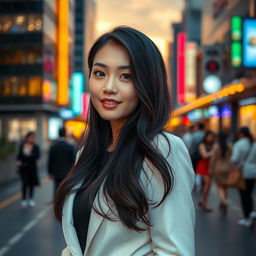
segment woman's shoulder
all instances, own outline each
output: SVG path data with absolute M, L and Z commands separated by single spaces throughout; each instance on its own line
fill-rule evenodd
M 156 135 L 153 141 L 154 144 L 162 154 L 166 156 L 179 154 L 180 153 L 184 153 L 185 150 L 187 153 L 187 148 L 181 138 L 166 131 L 164 131 Z
M 164 132 L 159 133 L 154 137 L 153 141 L 155 145 L 160 146 L 170 146 L 178 144 L 184 144 L 181 138 L 166 131 L 162 131 Z

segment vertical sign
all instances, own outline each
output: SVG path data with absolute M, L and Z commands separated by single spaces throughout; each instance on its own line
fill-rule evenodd
M 246 68 L 256 68 L 256 19 L 254 18 L 245 18 L 243 22 L 243 66 Z
M 57 19 L 58 23 L 57 32 L 57 103 L 60 105 L 66 105 L 69 101 L 68 91 L 69 87 L 69 51 L 69 42 L 68 38 L 69 34 L 68 19 L 69 7 L 68 9 L 69 4 L 69 0 L 57 0 Z
M 72 109 L 75 115 L 80 115 L 82 112 L 82 105 L 83 95 L 84 81 L 83 74 L 80 72 L 74 72 L 72 76 Z
M 237 68 L 242 66 L 242 18 L 238 16 L 233 16 L 231 19 L 231 63 L 232 67 Z
M 180 104 L 184 104 L 185 102 L 185 51 L 186 37 L 186 33 L 182 32 L 181 32 L 177 34 L 177 88 L 178 96 L 177 94 L 178 103 Z
M 196 43 L 194 42 L 187 42 L 186 44 L 185 69 L 185 101 L 187 102 L 191 102 L 196 99 L 196 54 Z
M 86 117 L 88 116 L 88 112 L 89 104 L 90 97 L 88 93 L 83 93 L 83 97 L 82 110 L 82 115 Z

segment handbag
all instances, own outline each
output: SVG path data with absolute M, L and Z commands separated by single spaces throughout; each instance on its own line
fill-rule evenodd
M 246 188 L 246 184 L 245 180 L 243 176 L 243 171 L 242 173 L 243 166 L 247 159 L 250 153 L 252 147 L 251 145 L 248 151 L 245 155 L 243 160 L 240 164 L 240 168 L 234 168 L 234 170 L 230 171 L 227 178 L 226 182 L 226 186 L 236 188 L 240 190 L 245 190 Z
M 236 188 L 240 190 L 244 190 L 246 189 L 246 185 L 245 180 L 243 177 L 242 173 L 240 169 L 236 169 L 231 171 L 228 173 L 228 176 L 225 183 L 225 186 L 230 187 Z

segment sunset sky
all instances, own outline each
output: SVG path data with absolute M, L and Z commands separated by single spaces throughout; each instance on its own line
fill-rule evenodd
M 183 0 L 110 0 L 96 0 L 96 34 L 97 36 L 104 32 L 105 32 L 117 25 L 125 25 L 133 27 L 143 32 L 151 38 L 157 45 L 166 59 L 167 52 L 166 48 L 167 44 L 171 39 L 171 31 L 170 26 L 171 22 L 176 22 L 181 20 L 181 11 L 183 7 Z

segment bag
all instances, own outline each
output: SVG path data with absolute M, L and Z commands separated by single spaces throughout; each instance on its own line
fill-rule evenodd
M 246 188 L 246 184 L 241 171 L 238 169 L 236 169 L 229 172 L 228 175 L 227 179 L 225 183 L 225 186 L 230 187 L 236 188 L 240 190 L 245 190 Z

